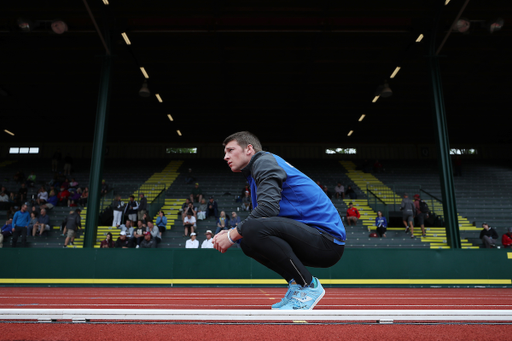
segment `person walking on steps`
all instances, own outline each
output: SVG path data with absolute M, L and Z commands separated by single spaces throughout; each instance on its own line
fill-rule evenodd
M 328 268 L 336 264 L 342 258 L 346 237 L 346 233 L 340 216 L 334 205 L 315 182 L 277 155 L 262 151 L 261 143 L 256 136 L 245 130 L 231 135 L 224 140 L 224 159 L 233 172 L 242 172 L 250 186 L 253 208 L 249 216 L 234 228 L 219 232 L 213 239 L 214 248 L 223 253 L 236 243 L 240 244 L 244 254 L 279 274 L 288 284 L 288 290 L 281 301 L 273 305 L 271 309 L 290 310 L 312 310 L 326 293 L 317 277 L 313 277 L 306 267 Z

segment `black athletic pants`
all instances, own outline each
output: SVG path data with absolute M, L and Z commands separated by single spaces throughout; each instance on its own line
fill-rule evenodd
M 288 282 L 293 279 L 302 286 L 312 283 L 312 276 L 305 266 L 324 268 L 331 267 L 339 261 L 344 251 L 344 245 L 335 244 L 330 236 L 321 234 L 318 229 L 288 218 L 280 217 L 270 217 L 247 220 L 243 226 L 243 236 L 241 247 L 245 254 L 282 276 Z
M 17 241 L 20 235 L 21 235 L 22 245 L 24 247 L 26 246 L 27 236 L 27 228 L 25 227 L 19 226 L 15 226 L 15 229 L 13 233 L 12 242 L 12 247 L 16 247 L 17 245 Z

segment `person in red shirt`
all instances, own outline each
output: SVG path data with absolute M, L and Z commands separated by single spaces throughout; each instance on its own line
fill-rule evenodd
M 347 210 L 346 216 L 348 225 L 350 226 L 353 225 L 355 226 L 356 225 L 359 218 L 360 218 L 360 214 L 358 210 L 357 209 L 353 207 L 353 203 L 351 202 L 349 203 L 349 207 Z
M 59 199 L 58 205 L 65 206 L 67 206 L 67 202 L 69 195 L 70 197 L 70 193 L 66 188 L 62 187 L 61 187 L 61 191 L 58 194 L 58 201 Z
M 509 227 L 507 233 L 503 234 L 502 239 L 502 244 L 504 247 L 505 248 L 512 248 L 512 227 Z

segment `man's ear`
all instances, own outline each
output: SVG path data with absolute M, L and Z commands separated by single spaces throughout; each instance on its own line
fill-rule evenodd
M 253 148 L 252 144 L 248 144 L 246 150 L 246 154 L 248 155 L 253 152 L 254 152 L 254 146 Z

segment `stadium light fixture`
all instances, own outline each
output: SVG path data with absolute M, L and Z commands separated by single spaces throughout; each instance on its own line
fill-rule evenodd
M 128 37 L 126 33 L 124 32 L 121 34 L 124 40 L 127 45 L 131 45 L 131 42 Z
M 351 136 L 352 135 L 354 131 L 353 130 L 349 130 L 351 131 L 347 134 L 347 136 Z
M 423 40 L 424 35 L 422 34 L 420 34 L 416 40 L 417 43 L 421 42 L 422 38 Z
M 182 134 L 180 130 L 177 130 L 178 135 L 181 136 L 182 136 Z
M 489 22 L 489 24 L 488 28 L 491 34 L 492 33 L 501 30 L 504 24 L 504 20 L 502 18 L 498 18 Z
M 144 67 L 140 67 L 140 69 L 146 79 L 150 78 L 149 77 L 149 76 Z
M 385 82 L 380 94 L 383 98 L 386 98 L 392 96 L 393 93 L 389 86 L 390 85 L 386 82 Z
M 374 103 L 379 99 L 380 95 L 376 95 L 372 101 L 372 103 Z
M 148 87 L 147 80 L 145 80 L 140 90 L 139 91 L 139 96 L 144 97 L 146 98 L 150 96 L 150 91 Z
M 397 66 L 394 71 L 391 75 L 390 78 L 393 79 L 399 71 L 401 68 L 400 66 Z
M 456 31 L 460 33 L 467 33 L 470 28 L 471 24 L 468 18 L 460 18 L 456 23 L 454 29 Z
M 103 0 L 104 5 L 109 5 L 109 1 L 107 0 Z M 448 0 L 448 1 L 449 1 L 450 0 Z
M 173 120 L 173 116 L 172 118 L 171 114 L 169 114 L 167 115 L 170 121 L 172 122 Z
M 159 102 L 162 103 L 163 101 L 160 96 L 159 94 L 155 94 L 156 97 Z
M 445 5 L 449 5 L 448 4 L 450 1 L 451 0 L 446 0 L 445 3 Z
M 364 114 L 362 114 L 358 121 L 360 122 L 364 119 L 366 115 Z
M 4 133 L 5 132 L 10 135 L 12 136 L 16 135 L 15 134 L 6 129 L 4 129 Z

